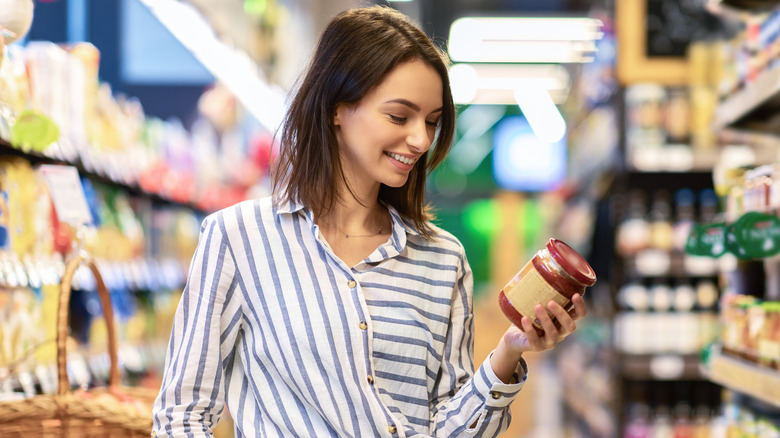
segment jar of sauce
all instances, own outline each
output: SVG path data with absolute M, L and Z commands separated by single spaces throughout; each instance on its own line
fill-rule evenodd
M 574 294 L 584 295 L 586 288 L 596 283 L 596 275 L 592 268 L 579 253 L 560 240 L 550 239 L 545 248 L 538 251 L 499 293 L 499 306 L 510 321 L 522 330 L 521 320 L 524 315 L 530 318 L 538 333 L 543 333 L 541 325 L 537 319 L 534 309 L 537 303 L 546 308 L 551 299 L 567 310 Z

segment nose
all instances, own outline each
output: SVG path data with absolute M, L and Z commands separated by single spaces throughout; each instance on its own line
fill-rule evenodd
M 424 153 L 430 148 L 433 140 L 433 136 L 430 128 L 424 119 L 422 121 L 410 125 L 410 131 L 407 136 L 407 143 L 416 153 Z

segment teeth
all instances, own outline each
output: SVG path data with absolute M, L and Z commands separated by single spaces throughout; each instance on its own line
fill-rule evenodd
M 405 157 L 401 155 L 389 152 L 387 152 L 387 155 L 405 164 L 409 165 L 414 164 L 415 160 L 410 158 Z

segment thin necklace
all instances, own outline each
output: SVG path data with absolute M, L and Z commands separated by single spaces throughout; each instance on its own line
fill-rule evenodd
M 373 237 L 381 234 L 383 229 L 382 225 L 379 226 L 377 232 L 370 234 L 358 235 L 354 234 L 350 234 L 345 232 L 335 225 L 326 220 L 323 219 L 323 222 L 329 226 L 344 234 L 345 238 L 350 238 L 369 237 Z

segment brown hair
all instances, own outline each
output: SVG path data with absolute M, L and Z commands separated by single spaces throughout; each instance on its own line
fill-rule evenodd
M 337 185 L 341 180 L 352 193 L 342 170 L 334 120 L 337 104 L 355 104 L 380 83 L 395 66 L 407 61 L 421 60 L 435 69 L 443 81 L 443 109 L 435 143 L 417 162 L 404 185 L 397 188 L 381 185 L 379 195 L 379 201 L 395 208 L 401 215 L 409 219 L 423 235 L 430 238 L 432 231 L 428 222 L 433 216 L 425 200 L 425 178 L 447 155 L 451 147 L 455 122 L 455 110 L 450 89 L 446 57 L 417 26 L 404 15 L 388 7 L 375 6 L 345 11 L 333 18 L 323 31 L 309 68 L 285 117 L 281 135 L 280 152 L 274 168 L 273 191 L 277 201 L 298 201 L 318 215 L 325 213 L 338 201 Z

